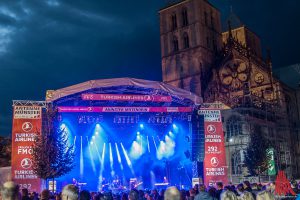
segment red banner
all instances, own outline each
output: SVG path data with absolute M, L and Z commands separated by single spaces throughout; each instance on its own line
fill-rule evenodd
M 74 106 L 76 107 L 58 107 L 58 112 L 92 112 L 90 113 L 97 112 L 124 112 L 122 113 L 128 112 L 126 113 L 131 112 L 133 113 L 138 112 L 166 112 L 170 113 L 175 112 L 192 112 L 193 108 L 191 107 L 78 107 Z
M 201 109 L 198 114 L 204 115 L 205 140 L 205 147 L 204 170 L 204 182 L 207 186 L 209 185 L 213 185 L 217 182 L 222 182 L 226 185 L 228 182 L 227 171 L 228 169 L 226 163 L 226 157 L 224 137 L 222 125 L 221 114 L 220 110 Z
M 121 94 L 82 94 L 81 97 L 84 100 L 91 100 L 110 101 L 134 101 L 153 102 L 170 102 L 172 101 L 172 97 L 171 96 L 153 95 L 139 95 Z
M 32 146 L 34 142 L 35 136 L 41 133 L 41 127 L 42 117 L 41 119 L 42 110 L 40 106 L 14 106 L 13 122 L 12 135 L 12 159 L 11 163 L 12 169 L 12 180 L 19 184 L 21 188 L 26 188 L 30 191 L 40 192 L 41 188 L 41 181 L 34 173 L 32 169 Z

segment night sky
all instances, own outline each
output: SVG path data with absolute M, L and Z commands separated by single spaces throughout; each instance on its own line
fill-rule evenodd
M 44 100 L 46 90 L 61 88 L 89 80 L 96 79 L 122 77 L 131 77 L 161 81 L 160 43 L 158 10 L 166 5 L 167 0 L 128 0 L 124 1 L 110 0 L 68 0 L 63 1 L 57 0 L 32 0 L 28 1 L 0 0 L 0 7 L 0 106 L 0 135 L 7 135 L 11 134 L 12 108 L 12 100 Z M 296 0 L 275 1 L 271 0 L 254 0 L 250 1 L 232 0 L 210 0 L 221 11 L 223 21 L 227 18 L 231 5 L 235 14 L 239 16 L 242 22 L 261 37 L 263 48 L 271 47 L 274 68 L 279 68 L 300 62 L 300 11 L 300 2 Z

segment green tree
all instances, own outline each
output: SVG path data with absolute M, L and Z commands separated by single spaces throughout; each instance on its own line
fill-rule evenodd
M 270 142 L 269 141 L 262 133 L 260 126 L 256 125 L 250 135 L 250 141 L 247 147 L 245 157 L 245 164 L 247 167 L 251 176 L 259 176 L 263 173 L 268 169 L 268 159 L 267 150 L 270 146 Z
M 74 149 L 72 145 L 68 145 L 68 137 L 67 132 L 59 127 L 58 116 L 56 110 L 49 106 L 43 119 L 43 123 L 42 130 L 40 136 L 36 137 L 33 147 L 33 152 L 32 156 L 33 162 L 33 169 L 35 173 L 38 177 L 46 180 L 48 179 L 52 179 L 54 184 L 54 179 L 64 175 L 71 171 L 74 166 Z

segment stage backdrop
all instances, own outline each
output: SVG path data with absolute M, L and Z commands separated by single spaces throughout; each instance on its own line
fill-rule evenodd
M 19 184 L 21 188 L 26 188 L 30 191 L 35 191 L 40 192 L 41 188 L 41 180 L 33 173 L 32 166 L 32 146 L 34 142 L 35 136 L 39 135 L 41 131 L 42 113 L 42 108 L 39 106 L 14 106 L 13 120 L 12 137 L 12 163 L 11 161 L 12 169 L 12 180 Z
M 205 140 L 205 146 L 204 171 L 204 182 L 207 186 L 215 184 L 217 182 L 222 182 L 226 185 L 228 183 L 228 179 L 227 174 L 228 168 L 226 164 L 226 155 L 225 148 L 224 135 L 222 125 L 221 111 L 219 110 L 208 108 L 201 108 L 198 114 L 204 115 Z

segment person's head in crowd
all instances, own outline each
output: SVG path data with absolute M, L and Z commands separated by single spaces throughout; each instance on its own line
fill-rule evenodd
M 164 194 L 164 200 L 180 200 L 180 194 L 179 190 L 175 187 L 171 187 L 167 188 L 167 189 Z
M 2 199 L 3 200 L 16 200 L 20 199 L 19 192 L 19 186 L 13 182 L 11 181 L 7 181 L 9 182 L 5 182 L 1 187 L 0 185 L 0 195 Z
M 260 182 L 257 186 L 258 190 L 261 191 L 263 187 L 263 186 Z
M 236 189 L 238 193 L 238 194 L 242 194 L 244 191 L 244 189 L 243 184 L 239 184 L 239 186 L 238 184 Z
M 258 190 L 258 186 L 257 183 L 253 183 L 252 182 L 251 187 L 253 190 Z
M 196 194 L 198 194 L 199 188 L 199 184 L 195 184 L 193 188 L 195 190 Z
M 217 182 L 216 185 L 217 189 L 216 187 L 217 190 L 222 190 L 223 188 L 223 183 L 221 182 Z
M 212 187 L 209 187 L 207 192 L 208 192 L 210 196 L 215 198 L 216 196 L 216 188 Z
M 195 197 L 196 195 L 196 191 L 194 189 L 190 189 L 189 191 L 190 197 Z
M 251 185 L 249 181 L 244 181 L 243 184 L 244 189 L 252 188 L 251 187 Z
M 63 188 L 61 197 L 62 199 L 63 200 L 78 200 L 79 195 L 79 191 L 78 187 L 72 184 L 68 184 L 70 185 L 67 185 Z
M 252 193 L 245 190 L 242 195 L 242 200 L 254 200 L 253 194 Z
M 225 191 L 221 193 L 220 200 L 238 200 L 238 199 L 234 192 L 233 192 L 229 190 L 225 190 Z
M 29 193 L 27 188 L 23 188 L 21 191 L 22 198 L 23 197 L 29 197 Z
M 79 195 L 79 200 L 90 200 L 91 199 L 91 195 L 89 191 L 85 190 L 82 190 Z
M 206 186 L 204 184 L 200 184 L 199 187 L 199 191 L 201 192 L 205 192 L 206 190 Z
M 55 196 L 55 200 L 61 200 L 61 193 L 57 193 Z
M 123 193 L 121 199 L 122 200 L 128 200 L 128 195 L 125 193 Z
M 256 200 L 275 200 L 275 199 L 274 195 L 267 191 L 261 191 L 263 192 L 259 192 L 256 196 Z
M 136 189 L 132 189 L 129 193 L 128 198 L 130 200 L 138 200 L 139 198 L 139 194 L 137 190 Z
M 44 189 L 41 193 L 41 200 L 49 200 L 51 196 L 50 191 L 48 189 Z

